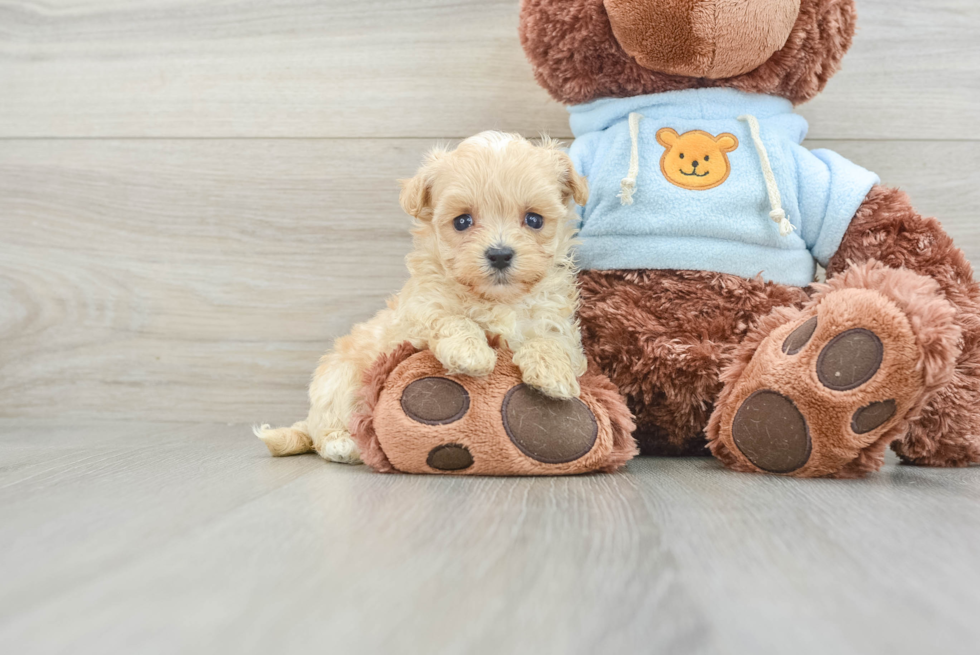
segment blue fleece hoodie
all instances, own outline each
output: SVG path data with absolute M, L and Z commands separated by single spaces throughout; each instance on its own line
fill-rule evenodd
M 723 89 L 697 89 L 620 99 L 603 99 L 569 108 L 575 141 L 569 151 L 578 171 L 588 178 L 592 196 L 582 211 L 578 263 L 582 268 L 596 270 L 629 269 L 706 270 L 800 286 L 813 282 L 816 261 L 825 266 L 838 249 L 846 229 L 871 188 L 880 181 L 876 175 L 827 150 L 810 151 L 800 146 L 809 126 L 786 99 Z M 781 200 L 781 208 L 792 227 L 785 223 L 781 232 L 774 200 Z M 758 120 L 761 149 L 751 133 L 749 115 Z M 766 182 L 766 156 L 778 196 L 774 198 Z M 706 139 L 717 139 L 719 151 L 703 150 Z M 637 165 L 634 185 L 629 185 L 631 162 Z M 632 113 L 638 129 L 632 137 L 629 118 Z M 713 181 L 718 183 L 711 188 L 697 188 Z

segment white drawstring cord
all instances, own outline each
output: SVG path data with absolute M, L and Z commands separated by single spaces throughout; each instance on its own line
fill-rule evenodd
M 629 169 L 627 175 L 621 182 L 621 192 L 618 197 L 621 199 L 621 204 L 625 206 L 633 204 L 633 196 L 639 171 L 639 122 L 644 117 L 640 114 L 634 112 L 629 114 L 629 128 L 631 140 L 631 153 Z
M 787 217 L 781 205 L 781 196 L 767 151 L 761 137 L 759 123 L 756 117 L 752 115 L 742 115 L 737 120 L 747 122 L 761 163 L 771 206 L 770 218 L 779 225 L 781 237 L 789 236 L 795 229 Z

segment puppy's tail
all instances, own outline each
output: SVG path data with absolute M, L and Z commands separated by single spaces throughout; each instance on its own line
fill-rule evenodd
M 312 438 L 309 434 L 306 422 L 298 422 L 288 428 L 282 428 L 272 429 L 268 424 L 253 427 L 253 433 L 263 441 L 272 455 L 278 457 L 300 454 L 314 450 Z

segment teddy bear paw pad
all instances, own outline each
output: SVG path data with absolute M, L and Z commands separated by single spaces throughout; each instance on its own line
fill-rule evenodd
M 434 447 L 429 453 L 426 462 L 428 466 L 434 469 L 442 471 L 459 471 L 464 470 L 472 466 L 474 460 L 468 448 L 458 444 L 446 444 Z
M 803 416 L 791 400 L 773 391 L 763 390 L 754 392 L 740 407 L 733 423 L 733 439 L 739 450 L 760 469 L 775 473 L 789 473 L 802 467 L 810 457 L 812 445 L 807 424 Z
M 417 422 L 429 425 L 442 425 L 452 423 L 461 419 L 469 409 L 470 401 L 469 395 L 465 388 L 459 383 L 444 377 L 427 377 L 413 381 L 405 388 L 401 396 L 400 403 L 405 414 Z
M 580 399 L 563 400 L 550 398 L 523 383 L 511 389 L 504 398 L 502 409 L 503 426 L 511 441 L 527 456 L 539 462 L 550 464 L 566 463 L 577 460 L 592 450 L 598 435 L 598 425 L 595 416 Z
M 828 388 L 839 391 L 845 391 L 857 388 L 870 380 L 880 368 L 883 355 L 883 345 L 878 336 L 869 330 L 860 328 L 849 330 L 836 336 L 821 351 L 817 361 L 816 372 L 821 383 Z

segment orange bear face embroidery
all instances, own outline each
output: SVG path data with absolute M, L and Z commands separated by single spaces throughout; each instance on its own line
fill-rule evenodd
M 732 134 L 724 133 L 716 137 L 699 129 L 680 135 L 672 128 L 663 128 L 657 132 L 657 140 L 666 150 L 661 160 L 661 170 L 667 180 L 678 187 L 690 190 L 705 190 L 714 188 L 724 183 L 731 173 L 731 165 L 727 155 L 739 147 L 739 140 Z

